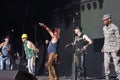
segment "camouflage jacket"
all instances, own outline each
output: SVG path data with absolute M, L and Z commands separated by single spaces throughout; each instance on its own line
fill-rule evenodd
M 120 48 L 120 37 L 119 30 L 117 26 L 114 24 L 112 23 L 108 26 L 104 26 L 103 29 L 104 39 L 103 52 L 112 52 L 116 50 L 119 50 Z

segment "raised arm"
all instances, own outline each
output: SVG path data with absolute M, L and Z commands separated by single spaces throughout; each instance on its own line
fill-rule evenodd
M 45 28 L 51 36 L 52 38 L 54 36 L 52 30 L 43 23 L 39 23 L 39 25 Z

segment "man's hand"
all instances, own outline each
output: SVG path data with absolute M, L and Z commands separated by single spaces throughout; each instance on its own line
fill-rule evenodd
M 36 48 L 35 51 L 36 54 L 35 55 L 36 58 L 38 58 L 39 49 Z
M 115 50 L 115 53 L 118 54 L 119 52 L 119 50 Z
M 70 44 L 65 45 L 65 49 L 66 48 L 73 45 L 73 43 L 68 43 Z
M 101 52 L 104 52 L 104 48 L 103 49 L 102 47 Z
M 49 30 L 49 28 L 43 23 L 39 23 L 39 25 L 43 27 L 47 30 Z
M 84 47 L 80 50 L 86 50 L 87 48 L 87 46 L 82 46 Z
M 49 44 L 49 40 L 45 40 L 45 44 Z
M 41 26 L 45 25 L 43 23 L 39 23 L 40 27 Z
M 35 49 L 35 52 L 38 53 L 39 51 L 39 49 Z
M 39 23 L 39 25 L 46 28 L 46 25 L 43 23 Z
M 64 46 L 66 47 L 64 48 L 66 48 L 70 45 L 68 44 Z

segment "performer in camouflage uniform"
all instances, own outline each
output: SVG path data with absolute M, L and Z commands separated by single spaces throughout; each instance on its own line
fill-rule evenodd
M 120 80 L 120 70 L 119 59 L 120 59 L 117 55 L 120 48 L 120 41 L 119 36 L 120 38 L 119 31 L 119 30 L 117 26 L 111 22 L 111 18 L 110 14 L 106 14 L 104 15 L 103 16 L 103 21 L 105 25 L 103 28 L 104 39 L 104 43 L 103 47 L 101 51 L 104 52 L 104 62 L 105 76 L 106 80 L 109 80 L 110 68 L 109 70 L 110 58 L 112 57 L 116 73 L 119 79 Z

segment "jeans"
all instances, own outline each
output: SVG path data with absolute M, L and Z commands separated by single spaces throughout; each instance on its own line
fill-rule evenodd
M 74 55 L 74 62 L 72 70 L 73 69 L 72 71 L 74 72 L 72 72 L 73 80 L 86 80 L 86 74 L 85 70 L 86 72 L 85 67 L 85 51 L 81 50 L 77 51 L 76 52 Z
M 2 56 L 0 56 L 0 70 L 2 70 Z
M 8 57 L 3 56 L 1 57 L 2 59 L 1 66 L 1 70 L 9 70 L 10 62 L 10 58 Z

